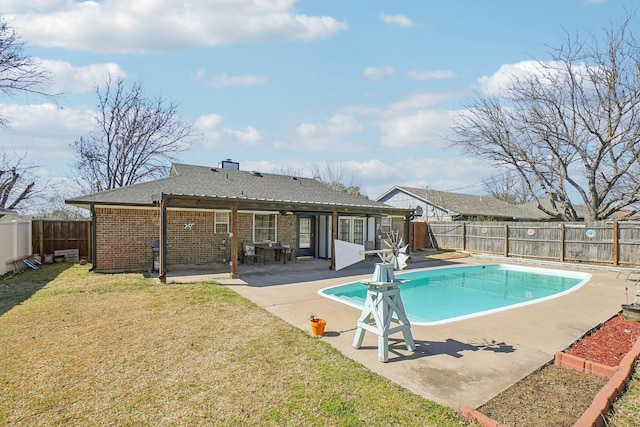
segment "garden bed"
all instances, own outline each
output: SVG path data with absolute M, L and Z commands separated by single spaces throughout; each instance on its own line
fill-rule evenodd
M 552 365 L 546 365 L 517 383 L 477 409 L 483 414 L 505 425 L 522 427 L 533 426 L 572 426 L 588 408 L 597 394 L 607 382 L 607 378 Z M 567 349 L 566 353 L 608 366 L 615 367 L 629 351 L 640 335 L 640 323 L 628 321 L 620 314 L 588 333 L 583 338 Z

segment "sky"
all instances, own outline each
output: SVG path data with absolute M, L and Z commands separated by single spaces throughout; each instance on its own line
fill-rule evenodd
M 70 196 L 75 196 L 72 143 L 95 129 L 96 89 L 109 75 L 141 83 L 147 96 L 175 100 L 180 118 L 193 124 L 196 136 L 189 151 L 178 154 L 177 162 L 211 167 L 228 158 L 240 163 L 241 170 L 256 170 L 266 173 L 287 171 L 309 176 L 314 168 L 342 171 L 345 184 L 355 183 L 373 200 L 396 185 L 480 195 L 487 193 L 483 182 L 501 172 L 495 165 L 478 160 L 450 145 L 452 124 L 474 97 L 498 88 L 514 70 L 522 70 L 531 60 L 549 60 L 551 47 L 559 47 L 569 34 L 599 32 L 637 9 L 636 0 L 423 0 L 367 1 L 343 0 L 106 0 L 94 1 L 50 0 L 0 0 L 0 14 L 25 42 L 25 54 L 36 58 L 53 77 L 47 90 L 60 94 L 54 101 L 36 96 L 0 96 L 0 113 L 10 120 L 10 129 L 0 129 L 0 152 L 24 156 L 37 167 L 37 174 Z

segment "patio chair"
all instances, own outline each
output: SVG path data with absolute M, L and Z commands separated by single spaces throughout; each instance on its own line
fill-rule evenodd
M 287 260 L 291 261 L 292 259 L 296 262 L 297 262 L 297 258 L 295 255 L 295 247 L 290 244 L 284 244 L 281 246 L 285 249 L 283 251 L 283 255 Z
M 364 250 L 366 251 L 370 251 L 375 250 L 375 242 L 373 241 L 365 241 L 364 244 Z M 365 254 L 365 258 L 374 258 L 378 256 L 375 254 Z
M 638 267 L 640 260 L 640 251 L 638 250 L 638 246 L 634 247 L 633 266 L 629 269 L 622 270 L 617 273 L 616 279 L 620 278 L 621 275 L 626 275 L 624 281 L 635 281 L 637 287 L 640 282 L 640 268 Z M 636 276 L 634 279 L 634 275 Z
M 617 273 L 616 279 L 618 279 L 622 274 L 626 275 L 624 279 L 626 281 L 634 281 L 637 286 L 640 282 L 640 269 L 635 268 L 627 271 L 621 271 Z M 632 276 L 636 276 L 635 278 Z
M 255 245 L 248 245 L 243 243 L 242 262 L 244 265 L 247 260 L 252 260 L 252 263 L 255 264 L 257 260 L 257 257 Z

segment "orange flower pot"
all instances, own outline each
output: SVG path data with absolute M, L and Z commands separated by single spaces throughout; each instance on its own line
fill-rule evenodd
M 310 323 L 312 335 L 315 336 L 322 336 L 324 335 L 324 331 L 326 324 L 326 320 L 324 319 L 315 317 L 315 318 L 310 319 Z

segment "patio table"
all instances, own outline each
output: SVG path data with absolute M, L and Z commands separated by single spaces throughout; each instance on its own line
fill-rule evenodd
M 263 256 L 263 264 L 266 264 L 266 255 L 270 252 L 274 252 L 274 258 L 277 262 L 281 258 L 283 259 L 283 263 L 286 264 L 286 259 L 285 252 L 286 248 L 284 246 L 271 243 L 264 243 L 262 244 L 255 244 L 256 250 L 264 251 Z

